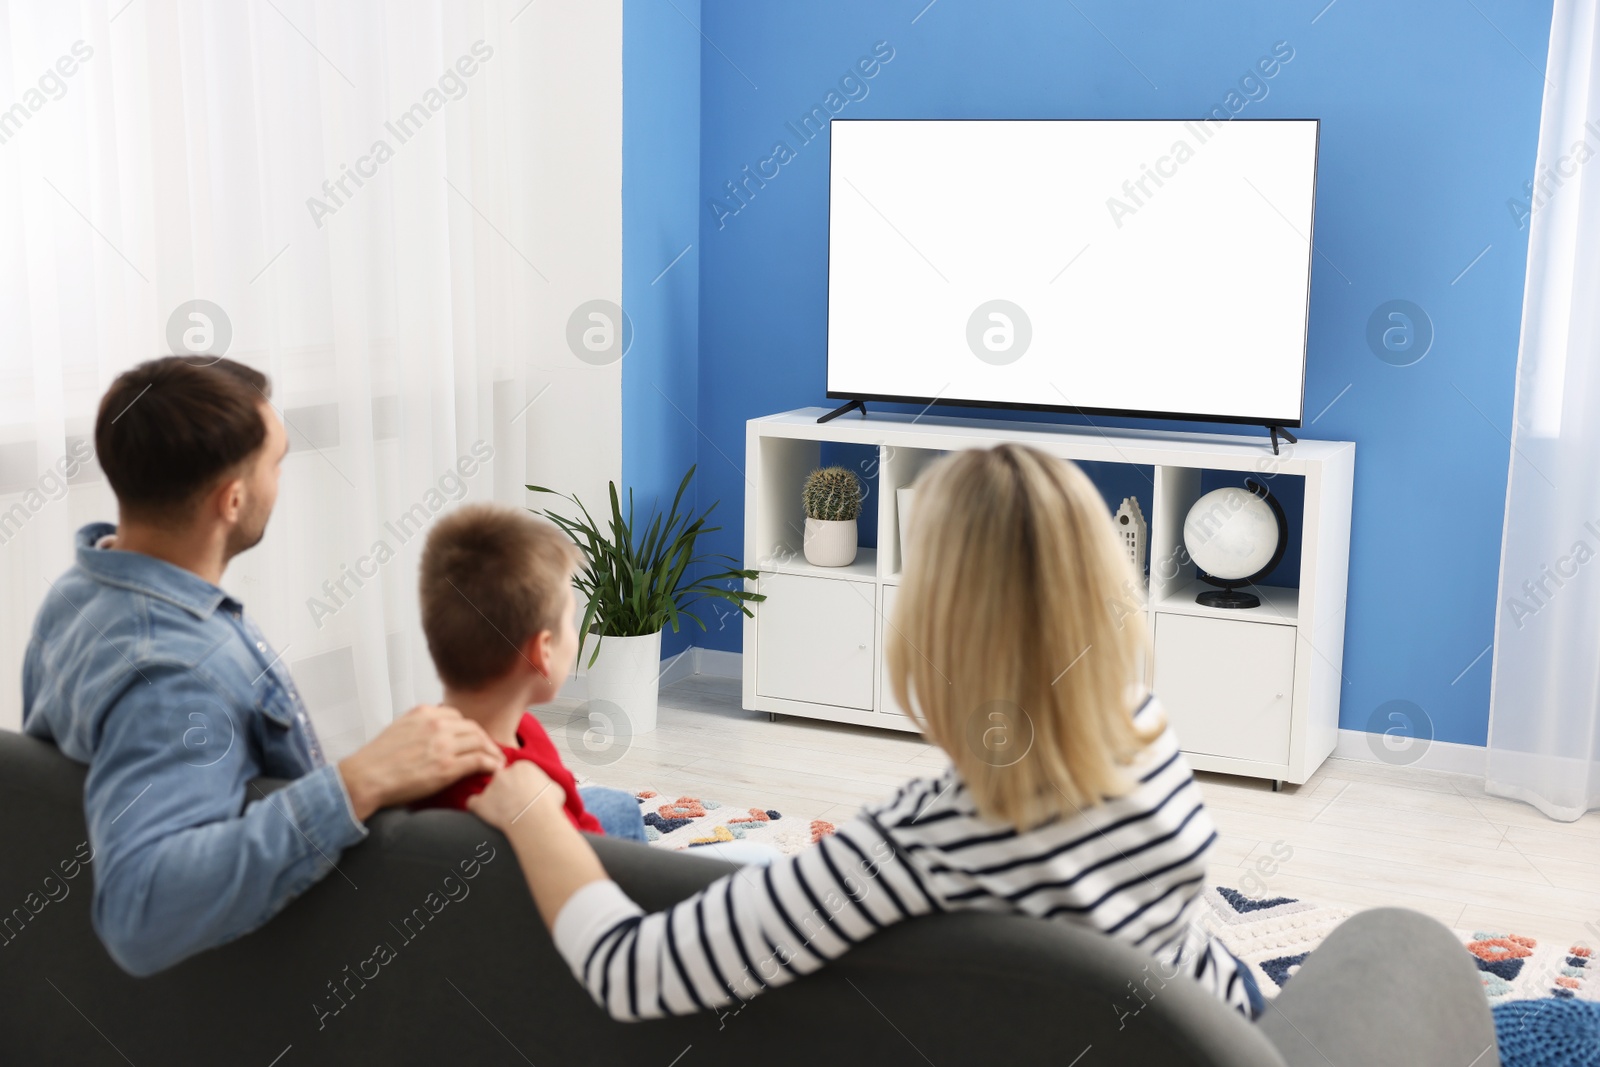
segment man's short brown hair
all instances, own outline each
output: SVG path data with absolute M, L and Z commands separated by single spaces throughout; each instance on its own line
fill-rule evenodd
M 143 520 L 179 519 L 196 497 L 262 447 L 267 432 L 259 406 L 269 400 L 271 386 L 265 375 L 238 362 L 207 356 L 203 362 L 172 356 L 144 362 L 120 375 L 100 401 L 95 428 L 96 456 L 124 514 Z
M 581 560 L 575 544 L 551 522 L 518 509 L 497 505 L 465 505 L 439 520 L 430 532 L 422 555 L 420 581 L 421 622 L 437 672 L 446 685 L 459 689 L 476 689 L 503 677 L 520 655 L 522 643 L 546 630 L 557 631 L 565 605 L 565 593 Z

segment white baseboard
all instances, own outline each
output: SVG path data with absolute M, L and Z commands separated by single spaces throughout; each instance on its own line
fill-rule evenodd
M 1332 757 L 1362 762 L 1407 766 L 1419 769 L 1449 772 L 1483 777 L 1486 771 L 1487 749 L 1483 747 L 1449 742 L 1432 741 L 1414 761 L 1404 764 L 1395 764 L 1378 756 L 1382 735 L 1364 731 L 1340 729 Z
M 661 671 L 658 677 L 658 687 L 664 687 L 697 673 L 696 664 L 698 649 L 691 646 L 672 656 L 664 658 L 661 662 Z
M 707 649 L 692 646 L 675 655 L 662 660 L 659 685 L 663 687 L 694 675 L 737 679 L 742 678 L 742 655 L 738 653 Z M 569 678 L 558 694 L 559 698 L 583 701 L 588 697 L 586 670 L 581 666 L 573 677 Z
M 695 673 L 721 678 L 742 679 L 742 653 L 719 650 L 695 648 Z

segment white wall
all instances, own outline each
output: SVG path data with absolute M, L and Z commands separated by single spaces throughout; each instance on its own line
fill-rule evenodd
M 527 198 L 531 244 L 527 254 L 550 280 L 538 286 L 524 337 L 530 398 L 548 383 L 550 387 L 518 423 L 527 423 L 527 483 L 577 494 L 592 512 L 605 504 L 608 480 L 621 481 L 621 361 L 598 367 L 577 358 L 566 345 L 567 321 L 576 306 L 594 298 L 622 302 L 622 0 L 586 0 L 582 3 L 534 3 L 516 23 L 520 36 L 517 95 L 531 104 L 526 119 L 534 128 L 538 157 L 531 166 L 535 179 Z M 558 502 L 530 494 L 529 506 L 546 507 Z
M 9 508 L 60 454 L 69 435 L 91 433 L 95 402 L 115 375 L 136 361 L 165 353 L 162 327 L 176 303 L 199 296 L 219 299 L 235 322 L 234 355 L 268 372 L 285 409 L 337 408 L 337 429 L 321 447 L 292 436 L 278 511 L 262 545 L 233 564 L 223 583 L 242 599 L 294 671 L 330 752 L 360 743 L 401 704 L 438 695 L 415 624 L 414 543 L 327 626 L 307 621 L 307 597 L 368 545 L 390 518 L 480 437 L 492 439 L 496 460 L 471 498 L 547 507 L 520 487 L 531 482 L 578 494 L 593 510 L 621 474 L 621 361 L 598 367 L 568 349 L 567 322 L 577 305 L 599 298 L 621 304 L 622 0 L 505 5 L 498 0 L 421 0 L 402 9 L 370 0 L 335 6 L 286 0 L 261 23 L 246 9 L 201 9 L 155 0 L 126 9 L 38 6 L 0 1 L 0 100 L 17 100 L 76 38 L 92 43 L 94 58 L 0 150 L 0 508 Z M 42 508 L 0 547 L 0 729 L 20 727 L 20 661 L 45 584 L 69 566 L 72 530 L 116 515 L 105 481 L 93 476 Z M 324 226 L 309 223 L 304 202 L 477 39 L 496 51 L 452 102 Z M 381 399 L 399 430 L 377 431 L 374 404 Z M 325 685 L 312 658 L 343 656 Z

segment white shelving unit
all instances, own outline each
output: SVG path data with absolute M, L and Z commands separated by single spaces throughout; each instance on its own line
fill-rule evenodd
M 1275 457 L 1265 437 L 1068 427 L 1024 422 L 852 413 L 820 425 L 821 407 L 800 409 L 747 422 L 744 566 L 760 573 L 748 587 L 767 596 L 744 621 L 743 704 L 748 709 L 901 730 L 917 729 L 884 684 L 883 641 L 901 572 L 895 489 L 910 485 L 922 468 L 945 452 L 1015 441 L 1075 461 L 1134 465 L 1152 472 L 1148 587 L 1142 608 L 1151 637 L 1149 676 L 1193 767 L 1301 784 L 1335 747 L 1338 724 L 1355 445 L 1348 442 L 1300 441 Z M 1203 471 L 1256 476 L 1271 487 L 1284 478 L 1304 480 L 1304 519 L 1290 534 L 1301 550 L 1298 588 L 1256 587 L 1262 606 L 1246 610 L 1203 607 L 1193 599 L 1203 586 L 1182 547 L 1182 521 L 1200 495 Z M 863 548 L 848 568 L 818 568 L 804 561 L 801 489 L 806 475 L 820 464 L 825 441 L 876 448 L 876 489 L 865 506 L 877 508 L 878 548 Z

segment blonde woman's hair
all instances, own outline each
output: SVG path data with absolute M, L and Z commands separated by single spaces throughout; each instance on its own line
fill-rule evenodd
M 887 635 L 886 662 L 895 697 L 918 721 L 926 736 L 948 754 L 984 817 L 1023 828 L 1100 803 L 1132 788 L 1127 765 L 1160 731 L 1138 729 L 1131 718 L 1144 698 L 1145 629 L 1132 567 L 1117 542 L 1108 509 L 1085 474 L 1074 464 L 1023 446 L 1006 444 L 946 455 L 925 469 L 915 484 L 915 520 L 908 532 L 903 577 Z

